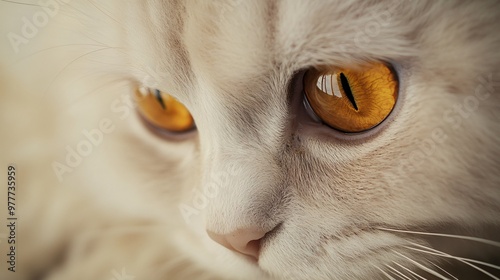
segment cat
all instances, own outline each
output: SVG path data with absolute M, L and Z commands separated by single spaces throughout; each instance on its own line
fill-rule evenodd
M 1 279 L 149 279 L 498 279 L 500 258 L 500 91 L 498 82 L 500 66 L 500 3 L 496 1 L 164 1 L 98 1 L 0 1 L 3 40 L 0 49 L 2 183 L 16 180 L 12 195 L 2 188 L 2 224 L 14 215 L 17 219 L 12 229 L 2 225 L 0 249 L 2 254 Z M 7 214 L 7 196 L 15 196 L 15 214 Z M 16 171 L 15 178 L 6 179 L 8 166 Z M 387 108 L 372 100 L 380 95 Z M 374 123 L 365 123 L 364 111 Z

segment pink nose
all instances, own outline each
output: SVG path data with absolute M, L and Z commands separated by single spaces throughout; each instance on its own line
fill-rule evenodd
M 261 230 L 246 228 L 231 232 L 227 234 L 217 234 L 207 230 L 207 232 L 211 239 L 231 250 L 251 257 L 258 261 L 260 246 L 260 239 L 264 237 L 267 232 Z

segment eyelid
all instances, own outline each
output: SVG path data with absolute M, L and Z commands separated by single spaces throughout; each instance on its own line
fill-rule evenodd
M 137 113 L 137 114 L 141 122 L 147 130 L 157 137 L 167 140 L 172 141 L 183 141 L 192 138 L 195 134 L 196 136 L 197 130 L 196 125 L 194 126 L 189 130 L 183 132 L 177 133 L 179 132 L 173 132 L 163 129 L 157 127 L 153 125 L 147 120 L 138 112 Z
M 306 111 L 313 120 L 319 123 L 322 123 L 322 120 L 319 118 L 311 107 L 311 106 L 304 93 L 303 100 L 303 105 Z

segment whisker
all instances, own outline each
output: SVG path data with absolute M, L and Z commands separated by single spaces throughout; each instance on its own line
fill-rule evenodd
M 101 83 L 98 87 L 90 89 L 87 92 L 68 101 L 65 106 L 66 106 L 68 110 L 71 110 L 73 105 L 77 104 L 83 99 L 87 97 L 92 95 L 95 92 L 99 90 L 99 89 L 111 84 L 115 84 L 119 82 L 126 82 L 126 78 L 122 77 L 115 77 L 117 78 L 107 80 L 105 83 Z M 93 76 L 100 75 L 100 73 L 92 73 L 90 74 L 85 76 L 81 76 L 74 80 L 73 81 L 85 80 L 86 79 Z
M 65 70 L 71 65 L 75 62 L 84 57 L 97 52 L 105 50 L 112 49 L 112 47 L 104 47 L 106 48 L 102 48 L 85 53 L 86 54 L 81 55 L 74 59 L 62 68 L 56 75 L 49 85 L 45 92 L 48 92 L 50 88 L 62 73 Z
M 386 272 L 377 266 L 375 264 L 374 267 L 381 271 L 383 274 L 391 280 L 397 280 L 394 278 Z
M 392 270 L 397 274 L 401 277 L 399 278 L 403 278 L 407 280 L 411 280 L 410 278 L 405 275 L 401 272 L 394 268 L 389 265 L 385 265 Z
M 108 11 L 103 8 L 102 9 L 96 4 L 90 0 L 88 0 L 88 4 L 89 3 L 102 13 L 104 15 L 108 17 L 114 21 L 120 25 L 118 26 L 123 26 L 123 23 L 120 22 L 116 19 L 110 15 L 109 11 Z
M 403 257 L 427 272 L 441 279 L 446 280 L 450 280 L 450 279 L 435 271 L 425 266 L 410 258 L 398 252 L 394 251 L 393 252 Z
M 428 250 L 435 251 L 436 251 L 442 254 L 438 254 L 431 252 L 410 247 L 407 248 L 410 249 L 417 251 L 435 255 L 446 257 L 450 257 L 455 259 L 461 262 L 470 266 L 496 280 L 500 280 L 500 278 L 497 277 L 488 272 L 481 268 L 477 266 L 472 264 L 468 261 L 463 259 L 463 258 L 452 256 L 443 252 L 430 248 L 426 247 Z M 479 261 L 472 260 L 472 261 L 477 262 Z
M 103 47 L 108 47 L 104 45 L 90 44 L 66 44 L 64 45 L 59 45 L 50 47 L 40 50 L 37 51 L 27 55 L 27 56 L 21 58 L 14 63 L 15 64 L 19 63 L 31 57 L 41 53 L 47 51 L 54 49 L 65 47 L 76 46 L 84 46 Z
M 406 275 L 410 278 L 412 279 L 410 280 L 419 280 L 419 278 L 418 278 L 414 275 L 410 273 L 411 274 Z
M 436 236 L 453 238 L 466 240 L 473 241 L 490 245 L 498 247 L 500 247 L 500 242 L 498 242 L 486 239 L 476 237 L 457 235 L 439 233 L 421 232 L 415 231 L 401 230 L 385 228 L 380 228 L 380 227 L 376 229 L 387 231 L 403 233 L 416 234 L 423 235 Z
M 431 261 L 429 261 L 429 262 L 438 268 L 442 271 L 444 272 L 456 280 L 458 280 L 458 278 L 457 278 L 453 275 L 447 271 Z
M 396 262 L 394 262 L 394 263 L 407 271 L 411 274 L 423 280 L 427 280 L 426 278 L 420 275 L 406 267 Z
M 481 261 L 472 259 L 454 256 L 438 250 L 425 246 L 416 243 L 410 242 L 412 245 L 423 248 L 433 251 L 433 252 L 424 251 L 426 253 L 456 259 L 483 265 L 489 267 L 499 270 L 500 270 L 500 266 L 499 266 Z M 409 249 L 421 251 L 423 251 L 418 249 L 407 246 L 403 246 Z

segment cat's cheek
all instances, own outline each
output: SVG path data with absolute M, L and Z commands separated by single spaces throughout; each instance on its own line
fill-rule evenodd
M 443 117 L 444 121 L 450 125 L 454 129 L 458 129 L 460 126 L 462 122 L 460 117 L 456 115 L 454 111 L 450 109 L 444 112 Z
M 131 106 L 129 106 L 125 103 L 120 100 L 115 100 L 111 105 L 111 111 L 116 114 L 120 114 L 119 117 L 122 120 L 126 119 L 130 114 L 131 112 Z

